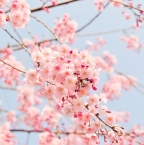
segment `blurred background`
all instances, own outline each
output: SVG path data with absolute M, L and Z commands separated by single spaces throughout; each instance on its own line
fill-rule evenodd
M 86 41 L 88 40 L 96 44 L 97 37 L 102 37 L 106 42 L 106 46 L 98 51 L 94 51 L 93 55 L 97 56 L 102 54 L 104 50 L 108 50 L 111 54 L 115 55 L 117 59 L 117 63 L 115 64 L 114 68 L 122 72 L 133 76 L 142 84 L 144 84 L 144 48 L 141 48 L 139 52 L 136 52 L 132 50 L 128 50 L 125 43 L 120 39 L 121 36 L 125 36 L 133 34 L 138 36 L 140 41 L 144 43 L 144 29 L 141 28 L 136 31 L 132 30 L 127 30 L 125 34 L 125 32 L 121 31 L 114 33 L 104 34 L 92 36 L 77 37 L 75 43 L 69 46 L 72 48 L 78 48 L 79 50 L 83 49 L 87 47 Z M 51 28 L 53 29 L 55 20 L 62 17 L 64 13 L 69 13 L 72 20 L 75 20 L 78 24 L 78 29 L 80 28 L 92 19 L 98 12 L 94 4 L 94 0 L 82 0 L 80 1 L 61 6 L 50 8 L 50 14 L 45 11 L 39 11 L 31 14 L 47 24 Z M 132 88 L 131 91 L 124 91 L 123 89 L 120 98 L 108 102 L 108 107 L 110 110 L 121 111 L 127 111 L 131 113 L 130 119 L 128 123 L 122 123 L 126 131 L 130 129 L 137 124 L 144 125 L 144 95 L 138 91 L 134 88 Z M 124 16 L 122 15 L 123 7 L 119 8 L 115 8 L 110 4 L 102 13 L 99 17 L 94 20 L 91 24 L 76 34 L 83 34 L 94 33 L 105 32 L 113 30 L 118 29 L 128 28 L 134 25 L 136 21 L 135 17 L 132 12 L 128 9 L 125 10 L 131 15 L 131 20 L 125 20 Z M 17 95 L 16 91 L 8 90 L 0 89 L 0 96 L 2 108 L 4 108 L 7 110 L 14 110 L 18 113 L 18 109 Z M 30 18 L 29 27 L 32 35 L 37 36 L 41 40 L 51 38 L 53 38 L 52 34 L 42 25 L 32 18 Z M 23 50 L 19 50 L 14 53 L 17 59 L 22 62 L 27 70 L 33 66 L 28 54 Z M 1 37 L 0 45 L 0 49 L 1 49 L 9 45 L 16 44 L 16 42 L 4 31 L 0 28 L 0 39 Z M 31 133 L 29 139 L 28 145 L 38 145 L 38 133 Z M 24 145 L 26 142 L 28 134 L 26 133 L 15 133 L 19 140 L 19 145 Z M 29 0 L 27 1 L 30 5 L 31 9 L 38 7 L 42 5 L 42 1 L 36 0 Z M 31 39 L 25 27 L 17 30 L 23 39 L 27 38 Z M 99 87 L 107 80 L 107 74 L 101 71 Z M 7 24 L 5 27 L 15 38 L 19 39 L 15 33 L 11 25 Z M 144 5 L 144 0 L 133 0 L 135 5 L 140 4 Z M 0 81 L 0 85 L 3 85 L 2 81 Z M 61 2 L 60 0 L 57 2 Z

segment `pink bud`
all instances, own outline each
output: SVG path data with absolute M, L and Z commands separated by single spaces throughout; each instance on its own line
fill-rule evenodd
M 82 63 L 81 68 L 85 68 L 85 64 L 84 66 Z
M 98 88 L 92 85 L 92 89 L 96 91 L 97 89 Z
M 83 113 L 82 115 L 82 112 L 78 112 L 78 117 L 82 117 Z
M 2 12 L 4 11 L 0 10 L 0 14 L 4 13 Z
M 75 113 L 73 117 L 76 118 L 77 118 L 77 114 Z
M 70 60 L 66 61 L 69 63 L 72 61 Z
M 110 113 L 112 112 L 108 110 L 105 112 Z
M 72 50 L 68 53 L 72 54 L 74 52 Z

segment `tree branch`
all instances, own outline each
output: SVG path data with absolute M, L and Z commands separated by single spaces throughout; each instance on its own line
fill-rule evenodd
M 46 27 L 55 37 L 58 42 L 62 45 L 63 44 L 59 39 L 55 33 L 43 22 L 36 17 L 31 15 L 30 16 L 35 19 L 40 23 Z
M 119 3 L 120 4 L 126 7 L 131 8 L 132 8 L 141 12 L 144 12 L 144 10 L 140 9 L 141 8 L 133 7 L 135 6 L 128 4 L 130 5 L 120 2 L 121 1 L 111 0 L 111 2 Z
M 85 37 L 89 36 L 104 35 L 114 33 L 123 31 L 135 29 L 132 27 L 126 27 L 128 28 L 116 29 L 108 31 L 98 32 L 94 33 L 82 34 L 76 34 L 77 37 Z M 18 48 L 14 48 L 13 51 L 17 51 L 22 49 L 23 48 L 19 46 L 21 45 L 15 44 L 10 47 L 16 47 Z M 40 41 L 40 42 L 36 44 L 40 45 L 42 43 L 50 41 L 56 41 L 56 39 L 54 38 L 52 39 Z M 140 26 L 142 27 L 138 27 L 140 28 L 144 28 L 144 26 Z
M 32 130 L 18 129 L 12 129 L 9 131 L 14 132 L 20 132 L 33 133 L 33 132 L 36 133 L 41 133 L 45 131 L 41 130 Z M 76 134 L 83 135 L 86 133 L 74 132 L 70 132 L 62 131 L 53 132 L 56 134 L 65 134 L 63 135 Z
M 32 133 L 41 133 L 45 131 L 41 130 L 32 130 L 18 129 L 12 129 L 9 131 L 14 132 L 19 132 Z M 58 135 L 61 134 L 66 135 L 73 134 L 82 135 L 86 135 L 86 133 L 80 132 L 74 132 L 60 131 L 55 131 L 57 132 L 53 132 Z M 131 136 L 131 132 L 127 132 L 123 135 L 128 136 L 135 137 L 133 136 Z M 139 135 L 135 136 L 137 137 L 139 137 Z M 103 134 L 98 134 L 101 135 Z
M 26 72 L 19 69 L 7 63 L 0 59 L 0 63 L 1 62 L 7 65 L 16 70 L 25 74 L 26 74 Z
M 144 85 L 136 81 L 136 85 L 133 86 L 134 88 L 144 96 L 144 91 L 142 91 L 142 90 L 138 88 L 138 86 L 144 88 Z M 131 81 L 131 79 L 125 74 L 115 69 L 114 71 L 120 75 L 121 75 L 125 77 L 129 80 Z
M 7 29 L 1 27 L 1 29 L 3 29 L 8 35 L 9 33 L 9 36 L 13 39 L 19 44 L 20 44 L 22 48 L 24 48 L 26 52 L 28 52 L 31 56 L 31 54 L 26 47 L 22 44 L 14 37 L 7 31 L 9 30 L 5 30 Z
M 78 34 L 75 36 L 80 37 L 85 37 L 90 36 L 103 35 L 114 33 L 123 31 L 130 30 L 134 29 L 134 27 L 126 27 L 128 28 L 116 29 L 108 31 L 97 32 L 95 33 L 82 34 Z M 142 27 L 138 27 L 140 28 L 144 28 L 144 26 L 140 26 Z
M 11 46 L 10 44 L 8 47 L 17 47 L 12 49 L 14 50 L 12 51 L 17 51 L 23 49 L 20 45 L 15 44 Z M 46 42 L 52 41 L 56 41 L 56 39 L 54 37 L 53 39 L 45 40 L 38 42 L 37 45 L 39 45 Z M 25 46 L 27 48 L 30 46 Z
M 52 5 L 48 5 L 43 7 L 40 7 L 32 9 L 31 10 L 32 13 L 40 11 L 46 8 L 52 8 L 60 6 L 74 2 L 81 1 L 83 0 L 67 0 L 63 2 L 59 2 L 56 6 Z
M 76 31 L 76 33 L 81 31 L 91 24 L 102 12 L 100 12 L 95 16 L 87 23 L 79 29 Z M 108 2 L 104 7 L 104 10 L 109 4 Z
M 0 89 L 4 89 L 9 90 L 16 91 L 16 88 L 12 87 L 2 86 L 0 86 Z

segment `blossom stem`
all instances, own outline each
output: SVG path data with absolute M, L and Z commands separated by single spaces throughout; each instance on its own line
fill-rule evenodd
M 58 42 L 62 45 L 63 44 L 59 39 L 55 33 L 43 22 L 36 17 L 31 15 L 30 16 L 35 19 L 40 23 L 46 27 L 55 37 Z
M 11 65 L 0 59 L 0 63 L 1 62 L 7 65 L 16 70 L 25 74 L 26 74 L 26 72 L 19 69 Z

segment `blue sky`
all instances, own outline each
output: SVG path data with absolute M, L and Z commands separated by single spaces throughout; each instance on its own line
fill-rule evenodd
M 106 47 L 102 48 L 100 52 L 95 52 L 94 55 L 100 55 L 104 50 L 108 50 L 110 53 L 115 55 L 118 61 L 115 68 L 126 74 L 132 75 L 137 78 L 140 83 L 144 84 L 144 47 L 138 53 L 127 49 L 125 43 L 120 40 L 120 37 L 125 33 L 121 32 L 111 34 L 94 36 L 84 37 L 77 37 L 76 41 L 77 42 L 70 47 L 75 48 L 82 49 L 86 47 L 86 39 L 96 43 L 96 38 L 100 36 L 104 38 L 107 44 Z M 77 2 L 63 6 L 58 7 L 50 9 L 51 13 L 47 13 L 43 11 L 37 12 L 33 14 L 43 21 L 52 29 L 54 25 L 54 20 L 58 17 L 62 17 L 65 12 L 69 13 L 72 19 L 78 21 L 78 27 L 80 28 L 98 13 L 94 5 L 93 0 L 82 0 L 84 1 Z M 131 115 L 130 122 L 124 125 L 125 128 L 128 129 L 132 127 L 133 125 L 138 124 L 144 125 L 144 119 L 143 115 L 144 109 L 144 96 L 137 91 L 133 88 L 130 92 L 123 91 L 120 99 L 112 101 L 108 103 L 108 107 L 113 110 L 120 111 L 130 111 Z M 122 14 L 122 8 L 117 9 L 110 4 L 99 17 L 90 25 L 78 34 L 82 34 L 91 33 L 105 31 L 122 28 L 126 28 L 132 26 L 135 22 L 135 17 L 132 15 L 131 19 L 127 21 L 124 18 Z M 0 95 L 4 109 L 17 109 L 17 97 L 16 92 L 9 91 L 5 90 L 0 90 Z M 31 18 L 29 25 L 32 35 L 38 35 L 40 39 L 45 38 L 49 38 L 53 35 L 43 26 L 35 21 L 35 20 Z M 22 61 L 28 70 L 32 65 L 30 61 L 29 56 L 25 53 L 26 52 L 22 50 L 16 53 L 17 59 Z M 0 33 L 1 39 L 0 48 L 4 47 L 8 44 L 15 44 L 15 41 L 10 38 L 1 28 Z M 144 29 L 140 29 L 134 33 L 132 30 L 128 31 L 128 34 L 135 34 L 139 37 L 140 41 L 144 41 Z M 37 134 L 31 134 L 29 141 L 29 145 L 33 145 L 33 144 L 37 145 Z M 26 141 L 27 134 L 20 133 L 18 136 L 20 141 L 20 145 L 24 144 Z M 34 0 L 29 0 L 30 7 L 33 8 L 37 7 L 42 3 L 38 0 L 32 1 Z M 20 29 L 17 31 L 21 34 L 22 38 L 30 38 L 25 28 L 24 29 Z M 11 26 L 7 23 L 6 29 L 18 39 Z M 100 83 L 104 82 L 108 78 L 103 72 L 100 79 Z M 144 5 L 144 0 L 133 0 L 135 4 L 140 3 Z M 133 14 L 129 10 L 126 11 L 131 14 Z

